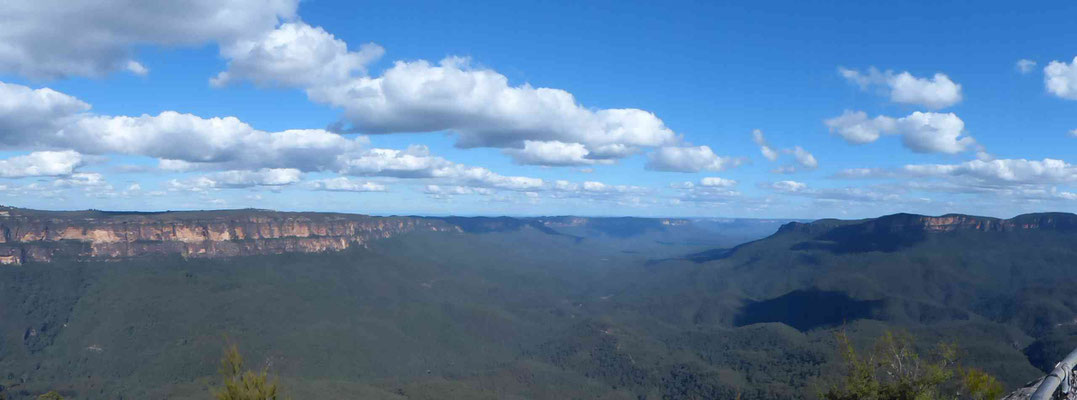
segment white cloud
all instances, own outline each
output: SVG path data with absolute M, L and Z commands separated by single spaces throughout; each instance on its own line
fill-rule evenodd
M 342 156 L 339 160 L 341 173 L 350 175 L 367 176 L 387 176 L 407 178 L 427 178 L 435 176 L 435 171 L 449 168 L 455 164 L 440 157 L 432 156 L 425 145 L 413 145 L 404 150 L 375 148 L 354 155 Z
M 879 168 L 853 168 L 849 169 L 844 169 L 836 173 L 833 177 L 847 179 L 864 179 L 887 178 L 892 178 L 898 176 L 895 172 L 887 169 Z
M 346 192 L 382 192 L 387 191 L 387 186 L 375 182 L 355 180 L 345 177 L 337 177 L 311 181 L 310 186 L 315 190 Z
M 901 134 L 904 145 L 915 152 L 924 153 L 941 153 L 954 154 L 970 149 L 975 142 L 970 136 L 962 136 L 964 132 L 964 122 L 953 113 L 944 114 L 938 113 L 931 113 L 916 112 L 897 120 L 897 132 Z
M 857 111 L 845 110 L 842 115 L 824 121 L 832 133 L 836 133 L 848 142 L 852 144 L 861 144 L 873 142 L 878 139 L 883 132 L 891 131 L 895 130 L 895 123 L 893 118 L 882 116 L 878 116 L 873 119 L 869 119 L 866 113 L 862 111 Z
M 6 145 L 35 144 L 43 142 L 42 136 L 52 135 L 62 126 L 90 109 L 90 105 L 76 98 L 48 88 L 32 89 L 22 85 L 0 82 L 0 144 Z
M 706 187 L 712 187 L 727 188 L 735 186 L 738 182 L 734 180 L 718 177 L 705 177 L 700 180 L 700 185 Z
M 53 139 L 53 145 L 70 147 L 89 154 L 113 153 L 145 156 L 191 163 L 214 163 L 233 168 L 294 167 L 309 171 L 331 168 L 335 157 L 345 153 L 357 151 L 366 143 L 365 139 L 351 139 L 328 131 L 315 129 L 268 132 L 258 130 L 234 117 L 204 118 L 189 114 L 166 111 L 158 115 L 126 116 L 87 116 L 60 130 Z
M 116 0 L 44 0 L 30 2 L 14 1 L 0 2 L 0 72 L 13 73 L 32 78 L 60 78 L 70 76 L 101 76 L 120 69 L 143 75 L 148 69 L 133 58 L 136 46 L 149 45 L 192 46 L 210 42 L 228 43 L 271 30 L 283 19 L 294 18 L 298 0 L 194 0 L 168 3 Z
M 461 186 L 450 186 L 428 185 L 424 188 L 424 193 L 441 198 L 458 195 L 481 195 L 486 196 L 493 195 L 495 191 L 488 188 L 481 188 Z
M 1070 136 L 1077 137 L 1077 129 L 1073 129 L 1068 132 Z
M 229 60 L 227 70 L 218 74 L 211 82 L 214 86 L 222 86 L 237 81 L 248 80 L 260 85 L 281 85 L 304 88 L 314 86 L 318 87 L 342 84 L 358 74 L 365 74 L 367 65 L 377 60 L 385 52 L 381 46 L 371 43 L 362 45 L 357 52 L 349 51 L 345 42 L 338 39 L 320 27 L 312 27 L 302 22 L 289 22 L 259 37 L 244 39 L 222 46 L 221 55 Z
M 798 181 L 784 180 L 786 181 L 782 181 L 774 182 L 769 186 L 773 189 L 782 192 L 799 192 L 804 190 L 808 187 L 806 184 Z
M 880 178 L 899 179 L 893 186 L 894 190 L 905 191 L 911 190 L 959 194 L 992 195 L 1000 198 L 1017 199 L 1066 199 L 1066 192 L 1056 186 L 1072 186 L 1077 184 L 1077 166 L 1058 159 L 1029 160 L 1025 159 L 993 159 L 991 160 L 975 160 L 952 164 L 912 164 L 893 169 L 873 168 L 852 169 L 839 172 L 836 176 L 848 178 Z
M 677 189 L 680 193 L 679 197 L 672 199 L 675 203 L 684 202 L 719 204 L 725 204 L 740 198 L 741 194 L 732 188 L 737 185 L 737 181 L 718 177 L 705 177 L 700 180 L 698 185 L 688 181 L 670 184 L 670 187 Z
M 906 165 L 902 171 L 913 176 L 943 176 L 971 178 L 983 183 L 994 184 L 1053 184 L 1077 182 L 1077 167 L 1064 161 L 1050 158 L 1041 160 L 1016 159 L 974 160 L 958 164 L 930 164 Z
M 1027 59 L 1019 59 L 1015 65 L 1015 69 L 1022 74 L 1026 74 L 1030 72 L 1034 69 L 1037 64 L 1036 61 L 1031 60 Z
M 896 119 L 888 116 L 878 116 L 870 120 L 864 112 L 846 110 L 843 115 L 823 121 L 831 131 L 837 134 L 850 143 L 857 144 L 872 142 L 878 139 L 881 134 L 897 134 L 902 136 L 903 144 L 912 151 L 922 153 L 940 153 L 953 154 L 976 148 L 974 139 L 964 134 L 964 122 L 953 113 L 914 112 L 908 116 Z
M 690 172 L 711 171 L 718 172 L 737 167 L 743 163 L 744 159 L 717 156 L 710 147 L 705 146 L 673 147 L 661 147 L 650 154 L 645 168 L 652 170 L 674 172 Z
M 257 186 L 278 186 L 287 185 L 299 182 L 301 173 L 298 169 L 290 168 L 266 168 L 258 170 L 241 170 L 223 171 L 209 175 L 210 179 L 216 182 L 217 187 L 239 188 Z
M 327 104 L 343 110 L 343 120 L 333 126 L 335 131 L 375 134 L 448 131 L 457 134 L 457 146 L 464 148 L 483 147 L 501 148 L 519 164 L 555 166 L 572 166 L 608 163 L 654 148 L 678 145 L 682 140 L 652 113 L 635 108 L 595 109 L 580 105 L 571 93 L 561 89 L 534 87 L 526 83 L 512 87 L 507 77 L 491 69 L 473 66 L 467 58 L 448 57 L 435 64 L 426 60 L 398 61 L 379 76 L 366 76 L 366 66 L 384 55 L 384 49 L 372 42 L 361 46 L 358 51 L 349 51 L 346 43 L 323 29 L 297 21 L 283 23 L 275 30 L 222 45 L 222 56 L 229 60 L 228 68 L 211 81 L 215 86 L 243 80 L 262 85 L 282 85 L 303 88 L 312 101 Z
M 962 100 L 962 94 L 961 85 L 955 83 L 945 74 L 937 73 L 930 79 L 917 77 L 907 72 L 896 73 L 889 71 L 882 72 L 872 66 L 866 73 L 862 73 L 857 70 L 839 68 L 839 73 L 847 80 L 858 85 L 863 90 L 867 90 L 872 87 L 880 87 L 883 93 L 889 96 L 892 102 L 919 105 L 933 109 L 939 109 L 951 106 Z
M 522 149 L 504 149 L 502 152 L 512 157 L 516 163 L 527 165 L 566 166 L 590 165 L 598 163 L 608 163 L 613 160 L 589 158 L 591 154 L 587 147 L 581 143 L 568 143 L 557 141 L 538 141 L 526 140 Z
M 758 129 L 752 131 L 753 142 L 758 145 L 763 156 L 767 159 L 771 161 L 776 161 L 779 156 L 778 152 L 769 146 L 765 139 L 762 131 Z
M 55 179 L 52 183 L 52 187 L 63 188 L 81 187 L 87 190 L 102 189 L 106 189 L 111 190 L 111 186 L 101 174 L 97 173 L 73 173 L 73 174 Z
M 1058 97 L 1066 99 L 1077 100 L 1077 56 L 1073 61 L 1068 64 L 1062 61 L 1052 61 L 1044 69 L 1044 77 L 1046 89 L 1051 93 Z
M 219 172 L 186 180 L 171 179 L 167 184 L 170 190 L 203 191 L 210 189 L 226 189 L 249 188 L 259 186 L 284 186 L 300 182 L 301 173 L 298 169 L 286 168 L 265 168 L 257 170 L 232 170 Z
M 355 76 L 341 81 L 343 67 L 318 72 L 332 77 L 300 81 L 274 77 L 275 73 L 258 74 L 258 82 L 268 83 L 271 79 L 284 84 L 305 86 L 308 96 L 314 101 L 341 108 L 353 131 L 371 134 L 450 131 L 458 135 L 457 145 L 464 148 L 483 147 L 503 148 L 520 162 L 545 165 L 577 165 L 627 157 L 644 149 L 677 144 L 680 138 L 652 113 L 638 109 L 592 109 L 579 104 L 571 93 L 560 89 L 533 87 L 527 84 L 511 86 L 505 76 L 491 69 L 473 67 L 467 59 L 450 56 L 436 65 L 424 60 L 396 62 L 379 77 Z M 332 60 L 343 56 L 344 44 L 321 30 L 323 37 L 310 43 L 288 42 L 288 53 L 304 54 L 316 51 L 297 49 L 315 43 L 332 42 Z M 549 150 L 567 150 L 567 155 L 554 155 Z M 318 67 L 305 65 L 297 68 L 309 69 Z
M 557 180 L 544 186 L 541 191 L 551 192 L 551 197 L 558 198 L 581 198 L 590 199 L 613 200 L 620 202 L 627 201 L 632 202 L 638 196 L 650 193 L 649 189 L 643 187 L 632 185 L 619 185 L 611 184 L 595 181 L 587 181 L 580 183 L 571 182 L 564 180 Z
M 227 168 L 244 169 L 293 167 L 308 171 L 335 168 L 336 156 L 357 151 L 367 143 L 366 138 L 353 139 L 321 129 L 268 132 L 258 130 L 234 117 L 205 118 L 166 110 L 158 115 L 124 116 L 95 115 L 89 112 L 89 105 L 73 97 L 47 88 L 35 89 L 20 85 L 0 83 L 0 144 L 10 147 L 53 148 L 72 149 L 84 154 L 114 154 L 137 155 L 163 159 L 162 167 L 173 169 Z M 210 166 L 205 163 L 220 164 Z
M 818 162 L 812 154 L 799 146 L 795 146 L 794 148 L 785 150 L 783 151 L 793 155 L 797 164 L 803 168 L 814 169 L 818 167 Z
M 519 191 L 524 191 L 542 187 L 544 183 L 542 179 L 519 176 L 504 176 L 484 168 L 458 164 L 430 154 L 426 146 L 414 145 L 405 150 L 387 149 L 377 148 L 339 158 L 342 174 L 364 176 L 384 176 L 404 178 L 430 178 L 465 186 L 483 187 Z
M 87 112 L 89 106 L 72 97 L 47 89 L 34 89 L 11 84 L 0 87 L 0 127 L 34 127 L 13 130 L 0 137 L 0 143 L 8 146 L 65 148 L 85 154 L 122 154 L 157 158 L 161 169 L 176 172 L 225 170 L 221 173 L 192 180 L 176 181 L 172 188 L 200 189 L 230 187 L 266 186 L 294 183 L 291 179 L 278 183 L 267 180 L 286 171 L 292 171 L 296 181 L 300 171 L 335 172 L 348 175 L 435 179 L 453 184 L 518 191 L 530 190 L 544 185 L 541 179 L 519 176 L 504 176 L 484 168 L 459 164 L 431 155 L 425 146 L 412 146 L 404 150 L 363 148 L 368 143 L 365 137 L 352 138 L 320 129 L 292 130 L 277 132 L 260 131 L 234 117 L 205 118 L 171 111 L 137 117 L 96 115 Z
M 139 76 L 144 76 L 149 73 L 149 69 L 142 64 L 136 61 L 132 60 L 127 63 L 125 67 L 127 71 Z
M 764 136 L 762 130 L 757 129 L 752 132 L 753 142 L 757 144 L 765 158 L 771 161 L 777 161 L 780 157 L 781 153 L 792 155 L 797 166 L 791 165 L 782 166 L 771 171 L 777 173 L 793 173 L 803 169 L 814 169 L 818 167 L 818 162 L 811 153 L 799 146 L 783 149 L 780 152 L 769 145 Z M 838 118 L 844 118 L 844 115 Z
M 880 191 L 875 188 L 849 187 L 839 188 L 813 188 L 802 182 L 788 181 L 773 182 L 769 185 L 765 186 L 783 195 L 790 196 L 804 197 L 824 202 L 835 202 L 846 207 L 849 203 L 878 202 L 884 201 L 893 204 L 903 200 L 898 194 L 886 191 Z
M 0 177 L 9 178 L 40 176 L 59 176 L 72 174 L 76 168 L 83 164 L 83 157 L 78 152 L 67 150 L 69 151 L 42 151 L 0 160 Z

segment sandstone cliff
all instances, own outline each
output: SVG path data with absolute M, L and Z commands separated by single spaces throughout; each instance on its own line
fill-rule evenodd
M 1009 219 L 1005 219 L 957 214 L 949 214 L 941 216 L 929 216 L 910 214 L 897 214 L 863 220 L 846 220 L 824 219 L 808 223 L 791 222 L 782 226 L 778 232 L 795 232 L 816 234 L 828 232 L 836 228 L 853 229 L 864 232 L 943 232 L 966 231 L 1001 232 L 1024 230 L 1051 230 L 1066 231 L 1077 230 L 1077 215 L 1068 213 L 1035 213 L 1022 215 Z
M 323 213 L 295 213 L 258 210 L 235 210 L 200 212 L 122 213 L 92 211 L 56 212 L 6 208 L 0 208 L 0 263 L 48 262 L 57 257 L 80 259 L 115 259 L 154 255 L 179 255 L 185 257 L 219 257 L 296 252 L 339 251 L 377 239 L 417 230 L 454 231 L 460 229 L 439 220 L 404 217 L 375 217 L 362 215 Z

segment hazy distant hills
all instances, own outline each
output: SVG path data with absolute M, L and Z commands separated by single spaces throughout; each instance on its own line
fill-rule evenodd
M 672 243 L 698 237 L 697 244 L 730 245 L 771 234 L 782 221 L 742 219 L 710 220 L 630 218 L 545 217 L 539 218 L 487 217 L 384 217 L 339 213 L 283 212 L 253 209 L 206 211 L 153 212 L 47 211 L 0 207 L 0 263 L 48 262 L 56 258 L 72 260 L 114 260 L 150 256 L 178 255 L 185 258 L 213 258 L 270 254 L 326 252 L 365 246 L 368 242 L 414 231 L 485 233 L 514 231 L 526 228 L 535 229 L 547 234 L 572 236 L 577 238 L 608 237 L 621 239 L 645 237 L 649 241 L 664 239 Z
M 809 223 L 784 221 L 553 217 L 517 218 L 461 218 L 379 217 L 242 210 L 219 212 L 107 215 L 89 212 L 60 215 L 20 210 L 0 219 L 7 249 L 26 247 L 26 226 L 45 226 L 51 236 L 63 225 L 89 239 L 59 239 L 47 243 L 93 250 L 96 225 L 127 233 L 153 227 L 203 226 L 201 235 L 109 241 L 146 246 L 168 241 L 171 251 L 100 258 L 80 253 L 0 268 L 0 383 L 12 398 L 23 398 L 52 387 L 73 398 L 205 398 L 225 336 L 237 341 L 255 364 L 271 366 L 293 398 L 433 399 L 438 398 L 603 398 L 607 399 L 808 398 L 834 373 L 833 330 L 845 329 L 858 341 L 867 341 L 886 329 L 908 329 L 925 344 L 953 340 L 966 352 L 965 362 L 988 369 L 1013 386 L 1032 378 L 1076 341 L 1077 302 L 1073 299 L 1077 216 L 1070 214 L 1031 214 L 1007 220 L 959 215 L 932 217 L 903 214 L 856 221 L 824 220 Z M 347 247 L 293 250 L 275 240 L 298 242 L 343 240 Z M 269 249 L 239 254 L 184 253 L 199 248 Z

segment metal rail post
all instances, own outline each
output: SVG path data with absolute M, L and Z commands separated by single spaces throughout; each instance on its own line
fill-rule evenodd
M 1066 383 L 1063 387 L 1063 392 L 1068 393 L 1074 384 L 1070 381 L 1072 372 L 1077 363 L 1077 348 L 1070 353 L 1060 362 L 1055 367 L 1043 380 L 1040 385 L 1030 398 L 1032 400 L 1049 400 L 1061 383 Z

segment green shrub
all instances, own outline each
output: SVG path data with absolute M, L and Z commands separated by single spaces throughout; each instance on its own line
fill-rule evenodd
M 827 400 L 972 400 L 995 399 L 1001 397 L 1003 390 L 1001 383 L 994 377 L 979 369 L 963 369 L 958 364 L 956 345 L 941 343 L 926 356 L 922 356 L 914 350 L 912 337 L 905 333 L 888 332 L 878 339 L 870 352 L 859 354 L 843 331 L 836 335 L 846 367 L 846 374 L 841 383 L 830 388 L 819 396 Z
M 223 387 L 212 392 L 217 400 L 278 400 L 278 385 L 276 381 L 269 381 L 267 368 L 257 372 L 243 369 L 243 359 L 234 343 L 233 344 L 227 347 L 221 361 L 220 372 L 224 380 Z

